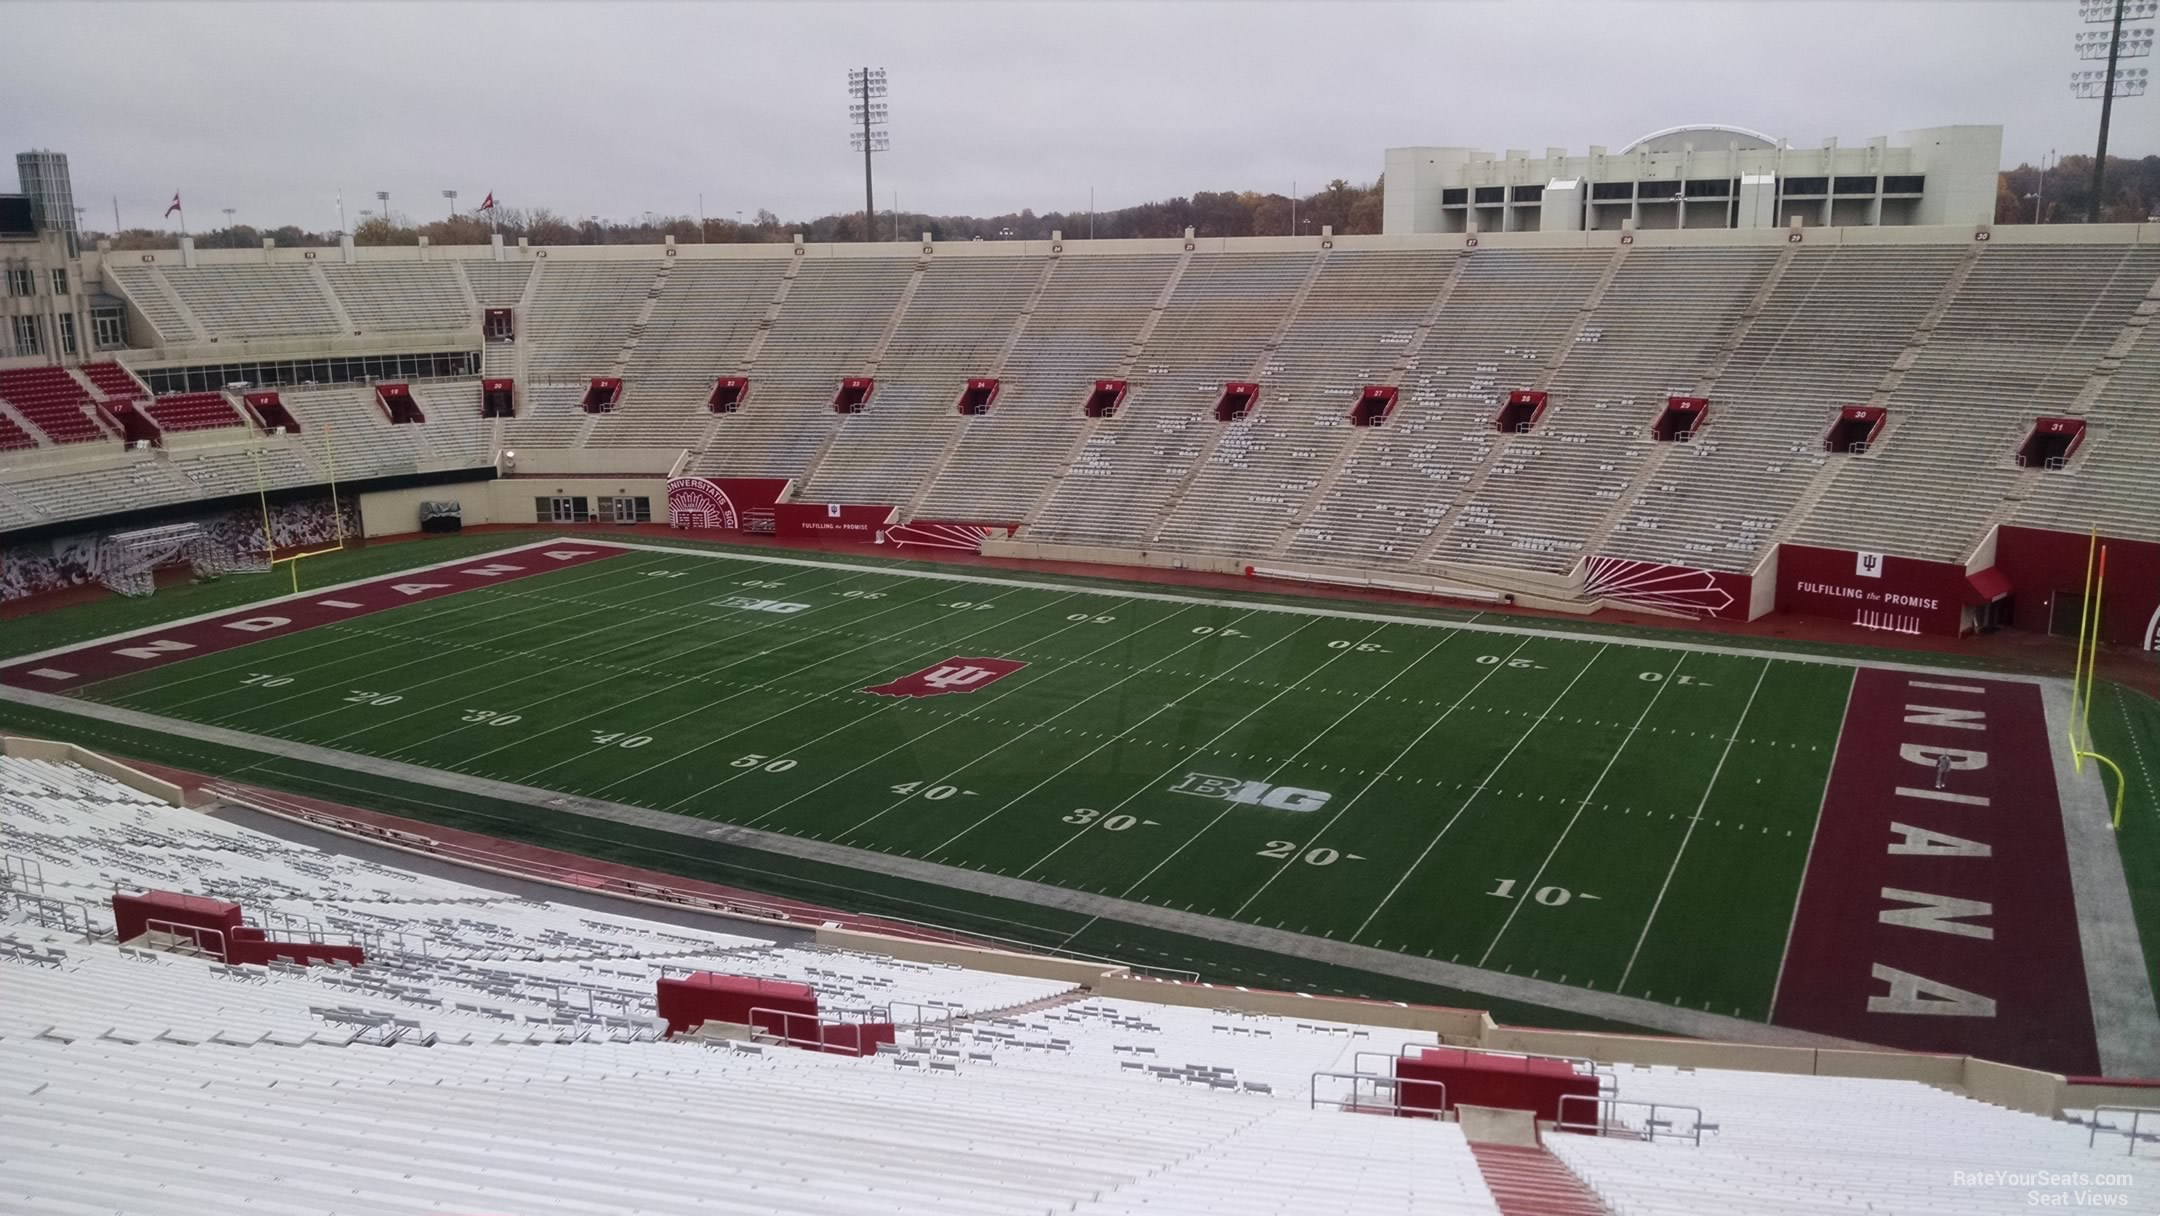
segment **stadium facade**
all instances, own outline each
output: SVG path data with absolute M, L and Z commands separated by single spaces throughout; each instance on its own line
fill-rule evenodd
M 1645 135 L 1615 153 L 1594 145 L 1584 155 L 1549 147 L 1541 158 L 1518 148 L 1499 155 L 1469 147 L 1399 147 L 1386 150 L 1383 231 L 1389 235 L 1670 229 L 1983 225 L 1993 218 L 2002 135 L 2000 126 L 1968 125 L 1916 129 L 1846 147 L 1833 138 L 1816 148 L 1795 148 L 1786 140 L 1737 126 L 1701 124 L 1672 127 Z

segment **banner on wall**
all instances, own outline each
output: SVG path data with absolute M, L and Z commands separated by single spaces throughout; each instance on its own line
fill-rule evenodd
M 776 535 L 783 538 L 841 540 L 881 544 L 885 529 L 897 513 L 897 508 L 888 504 L 776 503 L 772 507 Z
M 1956 636 L 1963 628 L 1966 605 L 1986 599 L 1962 565 L 1879 554 L 1787 544 L 1780 547 L 1776 593 L 1778 611 L 1835 618 L 1864 629 L 1912 635 Z
M 1699 618 L 1747 619 L 1752 576 L 1622 558 L 1594 556 L 1586 560 L 1585 593 L 1617 604 Z
M 727 478 L 683 477 L 669 479 L 667 493 L 670 525 L 674 528 L 764 532 L 772 531 L 772 508 L 790 484 L 786 478 Z
M 981 552 L 984 541 L 992 537 L 1008 537 L 1018 528 L 1017 524 L 918 519 L 888 528 L 884 536 L 888 542 L 900 548 L 917 547 L 976 553 Z

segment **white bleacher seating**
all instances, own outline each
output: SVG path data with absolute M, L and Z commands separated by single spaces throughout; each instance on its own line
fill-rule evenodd
M 195 340 L 195 333 L 167 292 L 164 282 L 155 266 L 131 266 L 108 264 L 105 268 L 106 281 L 127 297 L 151 324 L 160 343 L 183 343 Z
M 456 330 L 477 325 L 452 267 L 445 263 L 385 263 L 326 264 L 322 271 L 350 320 L 363 333 Z
M 1168 498 L 1191 472 L 1214 435 L 1214 410 L 1224 382 L 1250 380 L 1311 268 L 1313 253 L 1209 253 L 1194 254 L 1136 366 L 1128 398 L 1114 418 L 1098 423 L 1034 521 L 1023 532 L 1024 538 L 1043 541 L 1139 547 L 1151 533 Z M 1268 407 L 1264 390 L 1258 408 Z
M 211 338 L 245 338 L 335 335 L 340 329 L 318 279 L 309 267 L 289 265 L 236 266 L 232 265 L 202 265 L 193 267 L 165 266 L 156 269 Z M 165 321 L 157 320 L 158 327 L 164 332 Z
M 715 378 L 736 373 L 784 276 L 785 265 L 771 261 L 681 262 L 671 266 L 653 314 L 639 335 L 626 370 L 624 394 L 614 411 L 597 419 L 588 445 L 599 447 L 695 447 L 714 419 L 706 407 Z

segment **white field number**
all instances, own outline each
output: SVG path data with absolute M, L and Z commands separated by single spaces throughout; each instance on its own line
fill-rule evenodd
M 1318 847 L 1309 849 L 1300 855 L 1295 841 L 1269 841 L 1256 855 L 1277 859 L 1296 859 L 1310 865 L 1319 866 L 1333 865 L 1342 855 L 1334 848 Z
M 474 709 L 465 711 L 461 717 L 463 722 L 493 726 L 506 726 L 522 721 L 522 715 L 495 711 Z
M 653 741 L 650 736 L 638 735 L 629 735 L 619 732 L 605 732 L 594 729 L 592 743 L 597 746 L 613 746 L 630 749 L 641 747 Z
M 763 754 L 751 753 L 738 758 L 730 762 L 732 767 L 775 773 L 785 772 L 797 767 L 798 761 L 791 758 L 770 758 Z
M 894 793 L 904 797 L 919 794 L 924 800 L 939 801 L 948 799 L 961 792 L 957 787 L 947 784 L 930 784 L 920 781 L 892 785 L 890 789 Z
M 852 599 L 874 600 L 885 598 L 887 593 L 875 591 L 851 590 L 841 593 L 841 598 Z
M 1531 660 L 1522 658 L 1506 658 L 1496 655 L 1479 655 L 1475 660 L 1478 664 L 1491 666 L 1496 665 L 1503 665 L 1509 668 L 1520 669 L 1543 669 L 1542 665 L 1535 663 Z
M 1201 636 L 1241 637 L 1250 636 L 1232 627 L 1198 626 L 1191 628 L 1191 634 Z
M 292 677 L 277 675 L 270 673 L 250 673 L 240 681 L 244 685 L 268 688 L 281 687 L 292 683 Z
M 1385 648 L 1376 643 L 1366 642 L 1355 642 L 1345 639 L 1339 639 L 1328 642 L 1329 649 L 1354 651 L 1361 653 L 1389 653 Z
M 1135 816 L 1128 814 L 1113 814 L 1105 817 L 1100 810 L 1092 808 L 1078 808 L 1061 819 L 1065 823 L 1079 825 L 1092 825 L 1111 832 L 1128 830 L 1140 822 Z
M 946 609 L 958 611 L 980 611 L 993 609 L 994 605 L 989 602 L 957 601 L 940 606 Z
M 783 582 L 768 580 L 741 580 L 734 584 L 739 586 L 762 589 L 776 589 L 783 586 Z
M 1083 613 L 1068 614 L 1065 618 L 1068 622 L 1094 624 L 1106 624 L 1114 622 L 1116 618 L 1111 615 L 1099 615 Z
M 687 571 L 656 570 L 644 571 L 644 576 L 648 577 L 671 578 L 677 578 L 684 577 Z
M 1550 907 L 1564 906 L 1575 897 L 1575 893 L 1568 889 L 1554 885 L 1546 885 L 1536 888 L 1530 897 L 1542 905 Z M 1495 879 L 1496 887 L 1488 895 L 1501 898 L 1512 898 L 1517 879 Z M 1586 894 L 1582 898 L 1595 900 L 1601 897 Z
M 344 698 L 345 702 L 352 703 L 385 706 L 400 702 L 403 698 L 399 694 L 360 690 L 350 690 L 350 695 Z

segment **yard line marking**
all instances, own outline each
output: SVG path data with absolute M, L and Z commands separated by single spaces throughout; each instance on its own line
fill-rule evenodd
M 1636 634 L 1619 628 L 1609 634 L 1478 623 L 1475 617 L 1458 621 L 1331 608 L 1134 590 L 1127 598 L 1351 620 L 1459 630 L 1513 637 L 1527 637 L 1673 651 L 1715 651 L 1721 654 L 1772 661 L 1802 662 L 1849 668 L 1867 667 L 1967 679 L 1974 677 L 1973 670 L 1810 653 L 1720 646 L 1699 635 L 1696 641 Z M 860 570 L 871 573 L 898 574 L 953 582 L 992 584 L 1043 590 L 1072 590 L 1076 584 L 1048 582 L 926 570 L 914 571 L 811 559 L 770 557 L 642 543 L 616 542 L 624 548 L 737 561 L 761 560 L 778 565 Z M 2035 684 L 2066 684 L 2061 677 L 1989 670 L 1987 679 Z M 1082 586 L 1106 595 L 1118 593 Z
M 1507 667 L 1507 659 L 1512 659 L 1532 639 L 1524 638 L 1498 663 L 1494 664 L 1394 755 L 1384 767 L 1329 817 L 1294 855 L 1301 856 L 1320 843 L 1340 819 L 1448 718 L 1491 679 Z M 1235 920 L 1284 873 L 1289 871 L 1293 859 L 1285 859 L 1230 915 Z
M 750 827 L 762 822 L 776 813 L 877 761 L 959 721 L 968 719 L 980 708 L 996 704 L 998 699 L 1018 689 L 1031 686 L 1037 680 L 1064 669 L 1070 663 L 1046 670 L 1040 676 L 1019 682 L 1002 682 L 991 689 L 990 699 L 971 703 L 970 708 L 920 735 L 911 736 L 900 744 L 778 805 L 768 809 L 740 826 Z M 828 738 L 885 713 L 904 710 L 918 710 L 922 708 L 900 700 L 891 700 L 868 712 L 851 719 L 816 737 L 796 743 L 773 757 L 793 756 Z M 748 773 L 744 771 L 734 773 L 664 808 L 670 810 L 727 784 Z M 1145 623 L 1087 653 L 1094 654 L 1144 633 L 1160 621 Z M 1075 591 L 1020 614 L 1023 616 L 1064 603 L 1083 593 Z M 1039 642 L 1059 635 L 1088 622 L 1082 621 L 1070 621 L 1035 640 Z M 958 641 L 964 641 L 1008 622 L 988 623 L 984 629 L 964 636 Z M 941 644 L 918 653 L 947 649 L 954 644 Z
M 1389 679 L 1340 715 L 1326 727 L 1310 736 L 1288 757 L 1278 762 L 1265 779 L 1269 784 L 1273 784 L 1276 778 L 1317 742 L 1332 732 L 1351 716 L 1376 700 L 1389 687 L 1457 635 L 1450 633 L 1435 641 L 1432 646 L 1410 663 L 1399 667 Z M 1128 898 L 1138 888 L 1188 847 L 1196 842 L 1232 812 L 1233 806 L 1226 806 L 1199 829 L 1167 854 L 1145 873 L 1124 889 L 1120 894 L 1120 898 Z M 1328 661 L 1315 670 L 1313 674 L 1352 652 L 1349 647 L 1336 652 Z M 1359 641 L 1369 640 L 1387 626 L 1378 626 Z M 1118 804 L 1118 810 L 1143 791 L 1137 791 Z M 1083 832 L 1092 828 L 1106 815 L 1084 827 Z M 1174 767 L 1154 780 L 1159 781 L 1174 771 Z M 1152 782 L 1142 790 L 1155 788 Z M 1188 757 L 1183 763 L 1190 763 L 1192 758 Z M 1285 688 L 1284 693 L 1288 692 L 1290 688 Z
M 644 774 L 677 762 L 699 752 L 733 738 L 750 729 L 766 725 L 801 709 L 824 704 L 823 699 L 859 686 L 861 677 L 852 677 L 829 689 L 811 694 L 803 701 L 777 713 L 745 724 L 687 750 L 621 777 L 599 788 L 603 790 L 611 789 Z M 1032 608 L 1026 609 L 1015 615 L 984 623 L 983 628 L 969 632 L 947 642 L 940 642 L 909 653 L 916 656 L 954 648 L 980 635 L 1024 619 L 1028 616 L 1064 603 L 1074 597 L 1069 595 L 1046 601 Z M 897 708 L 900 703 L 890 702 L 870 712 L 859 716 L 813 739 L 796 744 L 769 758 L 777 759 L 791 755 L 814 743 L 888 709 Z M 671 722 L 691 714 L 702 713 L 741 694 L 732 694 L 717 701 L 706 703 L 666 721 Z M 731 775 L 689 797 L 698 797 L 747 773 L 746 769 Z M 892 638 L 875 638 L 832 658 L 838 658 L 874 644 L 892 640 Z M 1068 622 L 1044 637 L 1054 637 L 1066 630 L 1077 627 L 1078 622 Z M 756 687 L 763 687 L 785 677 L 777 676 Z M 783 675 L 791 677 L 808 668 L 798 668 Z M 922 598 L 926 599 L 943 592 L 934 589 Z M 681 805 L 680 800 L 670 806 Z
M 1588 671 L 1610 648 L 1612 642 L 1601 643 L 1599 648 L 1531 725 L 1523 730 L 1508 751 L 1487 773 L 1478 786 L 1471 790 L 1454 813 L 1373 910 L 1347 940 L 1354 941 L 1359 937 L 1419 867 L 1437 845 L 1506 764 Z M 1494 675 L 1504 663 L 1494 665 Z
M 470 610 L 475 602 L 471 597 L 494 592 L 504 584 L 479 586 L 434 600 L 422 602 L 428 611 L 417 615 L 409 624 L 422 624 Z M 246 657 L 255 647 L 251 645 L 200 656 L 206 659 L 230 655 L 232 664 L 207 665 L 198 673 L 155 685 L 155 691 L 162 691 L 198 681 L 229 674 L 246 666 L 249 661 Z M 336 627 L 347 622 L 333 621 L 315 629 L 292 633 L 288 637 L 299 637 L 307 633 L 317 633 L 321 639 L 278 656 L 281 660 L 337 645 L 346 640 Z M 606 575 L 626 573 L 621 569 L 610 569 L 602 562 L 586 567 L 572 567 L 586 572 L 570 582 L 580 582 Z M 350 654 L 341 654 L 324 662 L 292 668 L 290 674 L 303 674 L 342 662 L 350 658 Z M 229 689 L 222 689 L 186 699 L 167 708 L 174 709 L 223 695 Z M 309 691 L 302 690 L 274 700 L 253 702 L 258 706 L 266 706 Z M 405 576 L 393 574 L 366 582 L 387 581 Z M 516 609 L 509 615 L 518 616 L 531 609 Z M 398 609 L 388 609 L 375 615 L 384 615 Z M 520 630 L 504 636 L 515 636 Z M 258 653 L 254 661 L 261 661 Z
M 1015 796 L 924 853 L 925 857 L 942 854 L 952 844 L 1026 799 L 1065 773 L 1182 702 L 1215 681 L 1213 677 L 1196 685 L 1066 764 L 1035 785 Z M 1082 705 L 1165 663 L 1201 643 L 1222 636 L 1219 630 L 1213 633 L 1194 636 L 1192 640 L 1171 653 L 1131 672 L 1017 736 L 984 753 L 955 772 L 961 772 L 1021 738 L 1045 726 Z M 1221 674 L 1226 674 L 1266 653 L 1300 631 L 1292 631 L 1241 659 Z M 1252 614 L 1246 613 L 1232 619 L 1224 628 L 1228 628 L 1248 619 Z M 1174 619 L 1188 609 L 1182 607 L 1162 622 Z M 899 804 L 895 803 L 878 814 L 887 813 Z
M 1510 911 L 1477 963 L 1480 968 L 1484 966 L 1522 908 L 1531 901 L 1526 896 L 1539 889 L 1541 879 L 1576 824 L 1597 794 L 1604 781 L 1654 708 L 1687 656 L 1681 655 L 1657 686 L 1648 702 L 1615 748 L 1595 781 L 1583 798 L 1531 878 L 1524 886 L 1525 897 L 1514 900 Z
M 1081 827 L 1080 831 L 1070 834 L 1065 841 L 1061 842 L 1037 860 L 1018 872 L 1018 876 L 1024 876 L 1032 872 L 1047 862 L 1058 853 L 1090 832 L 1096 824 L 1116 813 L 1143 794 L 1157 788 L 1158 784 L 1211 750 L 1217 743 L 1260 713 L 1289 692 L 1291 687 L 1286 687 L 1250 710 L 1205 742 L 1190 751 L 1181 760 L 1152 777 L 1091 822 Z M 1316 672 L 1323 669 L 1338 659 L 1352 652 L 1351 648 L 1344 648 L 1332 652 L 1319 666 L 1313 669 Z M 1313 623 L 1308 622 L 1278 641 L 1286 641 L 1301 633 Z M 1360 638 L 1360 642 L 1368 640 L 1385 626 L 1379 626 Z M 1271 643 L 1269 647 L 1258 653 L 1264 653 L 1275 644 Z M 1258 657 L 1257 653 L 1245 661 Z M 1156 868 L 1160 869 L 1160 861 Z M 1175 855 L 1175 849 L 1171 855 Z
M 367 731 L 401 722 L 420 714 L 441 709 L 451 702 L 470 698 L 460 695 L 444 700 L 437 700 L 390 718 L 373 719 L 351 730 L 333 737 L 330 744 Z M 502 655 L 480 663 L 464 666 L 398 691 L 402 693 L 450 680 L 468 677 L 473 673 L 517 657 L 530 657 L 522 655 Z M 638 636 L 620 644 L 581 656 L 589 661 L 697 627 L 695 623 L 687 623 L 681 626 L 654 634 Z M 608 632 L 617 627 L 617 622 L 611 621 L 565 638 L 549 640 L 543 644 L 543 648 L 564 647 L 595 635 Z M 646 596 L 640 596 L 613 607 L 625 606 L 679 591 L 688 591 L 711 587 L 713 580 L 701 580 L 665 589 Z M 545 664 L 526 674 L 488 687 L 483 695 L 493 696 L 507 687 L 551 673 Z M 292 720 L 284 725 L 294 726 L 338 712 L 342 705 L 334 705 L 315 714 Z M 383 669 L 386 673 L 430 661 L 440 656 L 429 656 Z M 564 621 L 575 620 L 609 611 L 609 608 L 597 608 L 560 619 Z M 755 633 L 782 623 L 778 620 L 750 628 L 746 633 Z M 518 711 L 556 699 L 550 697 L 512 708 Z M 441 733 L 438 738 L 461 732 L 474 724 L 466 724 Z M 842 579 L 823 586 L 836 586 L 848 580 Z
M 1856 676 L 1848 685 L 1847 701 L 1838 719 L 1839 727 L 1825 777 L 1823 795 L 1818 804 L 1816 822 L 1812 827 L 1808 847 L 1795 891 L 1792 911 L 1769 1003 L 1764 1018 L 1766 1022 L 1773 1016 L 1792 939 L 1797 926 L 1800 898 L 1805 889 L 1805 880 L 1814 858 L 1822 820 L 1826 811 L 1831 777 L 1835 775 L 1835 765 L 1844 734 L 1843 725 L 1846 715 L 1850 713 L 1852 700 L 1857 684 Z M 1624 995 L 1624 991 L 1616 988 L 1616 995 Z M 1644 935 L 1649 931 L 1646 923 Z
M 862 617 L 851 619 L 824 629 L 809 631 L 778 646 L 749 652 L 710 671 L 698 673 L 650 690 L 628 701 L 603 705 L 598 709 L 525 739 L 509 741 L 465 759 L 469 763 L 514 746 L 521 746 L 555 731 L 567 730 L 601 715 L 626 709 L 654 696 L 701 681 L 750 661 L 776 654 L 795 645 L 855 629 L 885 614 L 915 607 L 942 593 L 942 589 L 934 588 L 917 598 L 895 603 Z M 767 687 L 782 679 L 793 677 L 822 664 L 840 659 L 866 648 L 893 640 L 900 634 L 872 636 L 847 649 L 792 669 L 632 732 L 647 736 L 658 728 Z M 766 628 L 785 624 L 784 620 L 737 634 L 732 634 L 656 659 L 656 663 L 673 663 L 705 649 L 731 642 Z M 531 784 L 534 777 L 587 756 L 589 752 L 570 752 L 558 760 L 517 779 L 516 784 Z M 782 713 L 792 712 L 803 705 L 796 705 Z M 623 777 L 602 789 L 620 784 Z
M 1694 813 L 1690 818 L 1679 847 L 1658 892 L 1633 950 L 1614 991 L 1622 994 L 1676 872 L 1704 810 L 1715 789 L 1717 781 L 1764 682 L 1771 665 L 1765 662 L 1740 717 L 1737 721 Z M 1796 892 L 1795 911 L 1797 916 L 1798 897 Z M 1827 798 L 1828 784 L 1826 780 L 1824 793 Z M 1789 950 L 1790 929 L 1786 946 Z M 1848 710 L 1851 693 L 1848 689 Z M 1811 837 L 1810 860 L 1813 852 Z M 1818 829 L 1821 816 L 1818 810 Z M 1784 966 L 1781 958 L 1780 973 Z

